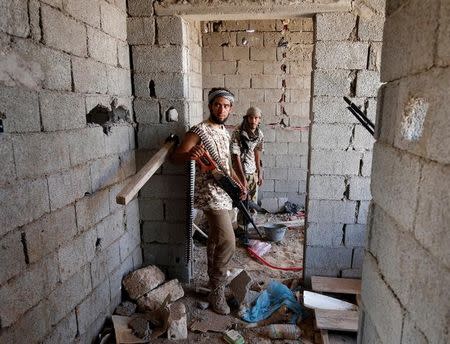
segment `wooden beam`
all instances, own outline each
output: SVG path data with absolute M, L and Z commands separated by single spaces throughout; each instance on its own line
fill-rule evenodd
M 317 328 L 323 330 L 334 330 L 345 331 L 358 332 L 358 311 L 349 311 L 341 310 L 337 311 L 335 310 L 331 310 L 315 309 L 315 319 Z
M 361 294 L 361 280 L 357 279 L 337 278 L 316 276 L 312 276 L 311 279 L 312 290 L 320 292 L 345 293 L 343 294 Z
M 128 204 L 151 177 L 166 160 L 168 155 L 173 147 L 177 144 L 175 139 L 169 139 L 163 146 L 139 171 L 119 193 L 116 197 L 116 203 L 123 205 Z
M 351 303 L 335 298 L 316 293 L 308 291 L 304 291 L 303 296 L 303 303 L 305 307 L 315 309 L 340 310 L 357 310 L 358 308 L 357 306 Z

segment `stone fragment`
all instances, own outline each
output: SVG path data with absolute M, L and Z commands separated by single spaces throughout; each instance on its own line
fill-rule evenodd
M 116 307 L 115 312 L 115 314 L 123 316 L 130 316 L 135 313 L 137 306 L 136 304 L 128 301 L 125 301 L 120 304 L 120 305 Z
M 138 299 L 138 306 L 140 309 L 152 311 L 159 307 L 163 302 L 166 297 L 170 294 L 170 303 L 177 300 L 184 296 L 184 291 L 177 278 L 166 283 L 151 291 L 142 297 Z
M 165 278 L 164 274 L 158 267 L 154 266 L 149 266 L 132 272 L 124 278 L 123 283 L 125 289 L 128 293 L 131 299 L 136 300 L 143 295 L 151 291 L 159 285 L 164 282 Z
M 197 307 L 200 309 L 204 310 L 208 308 L 209 306 L 209 302 L 199 301 L 197 301 Z
M 187 339 L 187 321 L 186 308 L 184 304 L 180 302 L 170 305 L 169 327 L 167 331 L 167 338 L 171 340 L 178 340 Z
M 241 304 L 248 303 L 249 301 L 248 299 L 250 295 L 249 296 L 249 291 L 250 287 L 252 284 L 252 280 L 248 273 L 244 270 L 230 282 L 229 286 L 234 296 L 240 305 Z

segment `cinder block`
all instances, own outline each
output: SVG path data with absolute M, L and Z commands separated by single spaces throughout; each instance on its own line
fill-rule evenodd
M 309 123 L 309 104 L 301 103 L 297 103 L 291 102 L 293 103 L 288 103 L 284 104 L 284 113 L 288 115 L 293 121 L 291 122 L 295 123 L 295 119 L 302 118 L 304 119 L 304 122 Z
M 179 73 L 183 72 L 186 67 L 184 52 L 182 47 L 173 45 L 162 47 L 145 45 L 147 46 L 132 46 L 132 51 L 133 65 L 136 73 L 155 73 L 166 72 Z M 159 63 L 154 63 L 155 61 L 159 61 Z
M 264 93 L 262 90 L 254 89 L 243 89 L 239 90 L 239 99 L 245 99 L 246 101 L 255 102 L 261 102 L 261 104 L 264 100 Z
M 46 89 L 54 89 L 71 91 L 71 69 L 70 56 L 60 51 L 47 48 L 41 45 L 37 45 L 27 40 L 21 40 L 16 42 L 15 47 L 20 55 L 27 61 L 33 61 L 35 66 L 40 66 L 39 79 L 42 79 L 42 86 Z
M 365 311 L 373 321 L 383 343 L 400 343 L 402 327 L 403 312 L 401 305 L 395 296 L 383 280 L 380 274 L 374 258 L 367 253 L 364 262 L 362 278 L 362 299 Z M 387 311 L 391 316 L 386 317 Z
M 34 180 L 27 180 L 13 184 L 7 185 L 0 188 L 0 235 L 3 235 L 14 228 L 25 224 L 40 217 L 44 213 L 49 211 L 48 190 L 46 179 L 36 179 Z M 26 212 L 22 211 L 27 208 Z
M 182 222 L 186 220 L 186 200 L 184 199 L 179 199 L 175 200 L 168 200 L 164 202 L 165 212 L 165 220 L 171 222 Z
M 12 231 L 3 237 L 0 241 L 0 260 L 2 261 L 3 267 L 0 272 L 0 282 L 2 285 L 6 283 L 7 280 L 23 271 L 26 267 L 24 251 L 25 251 L 22 242 L 22 233 L 19 231 Z
M 149 86 L 152 80 L 154 84 L 155 94 L 156 98 L 163 98 L 172 99 L 183 98 L 185 93 L 184 88 L 184 77 L 182 74 L 174 73 L 151 73 L 144 75 L 142 74 L 134 75 L 134 88 L 135 96 L 146 98 L 150 98 L 150 88 Z M 223 86 L 223 76 L 221 76 L 222 80 L 219 86 Z M 206 82 L 210 78 L 210 76 L 204 81 Z
M 347 224 L 345 228 L 345 246 L 350 247 L 364 247 L 365 245 L 366 231 L 366 225 L 356 224 Z M 361 265 L 356 267 L 359 268 L 362 266 L 362 258 L 361 260 Z
M 3 134 L 0 138 L 0 161 L 2 161 L 2 164 L 0 168 L 0 184 L 6 183 L 16 178 L 16 175 L 14 159 L 12 142 L 10 137 Z
M 48 6 L 44 5 L 41 8 L 42 25 L 43 33 L 43 37 L 47 45 L 78 56 L 86 56 L 87 52 L 86 35 L 86 30 L 85 25 L 64 15 L 60 12 Z
M 74 57 L 72 60 L 73 80 L 74 81 L 75 91 L 83 93 L 106 93 L 108 84 L 107 79 L 106 66 L 103 64 L 90 59 L 78 58 Z
M 264 32 L 263 35 L 264 47 L 278 47 L 279 42 L 282 42 L 282 39 L 286 40 L 285 34 L 284 36 L 281 31 L 276 31 L 274 32 Z
M 217 47 L 204 47 L 202 50 L 202 61 L 204 62 L 219 61 L 223 60 L 223 53 L 222 49 L 218 49 Z
M 106 66 L 107 77 L 107 81 L 108 93 L 112 95 L 127 96 L 131 96 L 131 80 L 130 71 L 125 69 L 110 66 Z
M 127 123 L 118 123 L 113 126 L 110 133 L 105 138 L 105 151 L 106 155 L 126 153 L 130 151 L 129 136 L 129 130 L 131 126 Z M 118 157 L 122 168 L 127 164 L 127 160 L 135 158 L 122 155 Z
M 447 229 L 450 222 L 450 214 L 444 209 L 448 209 L 449 202 L 450 184 L 442 181 L 449 181 L 450 171 L 450 167 L 430 162 L 425 165 L 421 174 L 418 205 L 415 215 L 416 219 L 415 224 L 414 231 L 416 239 L 446 266 L 450 266 L 450 255 L 447 245 L 449 238 L 449 234 Z
M 278 199 L 276 198 L 269 198 L 263 197 L 261 200 L 261 207 L 269 212 L 270 212 L 274 213 L 278 211 Z
M 127 1 L 128 9 L 128 14 L 131 16 L 152 16 L 154 12 L 152 4 L 145 0 L 129 0 Z
M 37 0 L 33 0 L 29 2 L 29 21 L 31 36 L 32 39 L 38 42 L 41 41 L 42 36 L 40 24 L 39 25 L 40 19 L 40 2 Z
M 316 62 L 316 67 L 320 69 L 366 69 L 368 50 L 368 43 L 354 42 L 322 42 L 318 41 L 316 45 L 316 54 L 315 58 Z
M 238 61 L 238 65 L 237 74 L 245 75 L 254 74 L 261 74 L 263 73 L 264 63 L 263 61 Z
M 245 32 L 237 32 L 236 34 L 236 38 L 237 46 L 254 47 L 262 48 L 264 45 L 264 39 L 263 32 L 255 32 L 251 33 Z
M 316 39 L 319 41 L 344 41 L 348 40 L 351 36 L 352 32 L 355 28 L 356 22 L 356 16 L 352 13 L 323 13 L 316 16 Z
M 134 251 L 138 248 L 140 248 L 140 245 L 141 241 L 140 236 L 136 236 L 131 232 L 125 231 L 123 236 L 121 237 L 119 241 L 120 249 L 120 255 L 121 261 L 125 261 L 129 259 L 133 260 L 132 259 L 132 255 Z
M 95 27 L 100 27 L 100 7 L 97 2 L 93 2 L 89 0 L 64 0 L 64 10 L 72 17 L 88 24 Z
M 350 188 L 349 199 L 354 200 L 370 200 L 371 198 L 370 185 L 370 178 L 366 178 L 357 176 L 353 176 L 351 177 L 350 178 Z
M 68 204 L 72 203 L 74 201 L 83 197 L 87 193 L 91 193 L 91 180 L 89 168 L 85 166 L 81 166 L 73 169 L 56 174 L 47 177 L 48 183 L 48 187 L 50 198 L 50 207 L 52 211 L 63 207 Z
M 25 312 L 29 311 L 32 307 L 37 305 L 41 300 L 47 296 L 49 290 L 51 290 L 56 286 L 56 282 L 49 276 L 57 270 L 57 265 L 52 266 L 49 259 L 45 259 L 40 262 L 31 266 L 19 277 L 11 280 L 0 288 L 0 300 L 2 300 L 2 327 L 9 327 L 23 316 Z M 52 264 L 57 264 L 53 260 Z
M 286 73 L 285 69 L 284 71 L 284 66 L 288 67 L 283 63 L 281 62 L 268 62 L 263 64 L 263 73 L 266 75 L 285 75 Z
M 61 283 L 48 297 L 49 306 L 52 311 L 49 318 L 50 324 L 54 325 L 71 313 L 75 307 L 77 305 L 88 295 L 90 294 L 92 290 L 89 266 L 87 265 L 81 269 L 79 273 L 74 274 L 70 279 Z
M 148 293 L 143 297 L 138 300 L 138 306 L 144 309 L 149 310 L 154 310 L 160 306 L 168 295 L 170 294 L 170 302 L 175 301 L 184 296 L 184 291 L 177 279 L 173 279 L 155 289 Z
M 374 161 L 372 177 L 372 195 L 375 201 L 392 216 L 406 229 L 411 230 L 413 225 L 418 195 L 418 188 L 421 168 L 420 163 L 418 158 L 382 144 L 377 143 L 374 147 Z M 396 195 L 395 199 L 390 195 Z
M 129 48 L 128 43 L 120 41 L 117 41 L 117 50 L 118 62 L 118 66 L 127 69 L 131 68 L 130 67 L 130 63 Z
M 92 195 L 86 196 L 80 200 L 76 202 L 76 207 L 77 221 L 78 227 L 80 231 L 86 230 L 104 218 L 109 214 L 109 197 L 108 190 L 104 190 L 96 192 Z
M 372 42 L 370 43 L 369 54 L 369 58 L 368 56 L 369 62 L 368 69 L 380 72 L 381 66 L 381 60 L 382 42 Z
M 346 190 L 346 181 L 344 176 L 315 175 L 314 175 L 311 175 L 309 182 L 309 195 L 310 199 L 335 200 L 339 200 L 344 199 L 344 194 Z
M 155 198 L 168 198 L 170 199 L 184 197 L 184 191 L 186 180 L 185 176 L 172 176 L 154 175 L 142 190 L 141 195 L 142 197 Z
M 275 31 L 276 27 L 276 20 L 250 20 L 249 23 L 249 29 L 253 29 L 256 31 Z
M 45 301 L 38 304 L 24 315 L 12 326 L 8 328 L 2 329 L 2 333 L 0 335 L 0 341 L 3 343 L 19 343 L 28 342 L 30 334 L 37 340 L 42 342 L 50 328 L 47 320 L 48 316 L 49 310 Z
M 102 247 L 109 247 L 114 245 L 118 245 L 118 240 L 123 234 L 125 229 L 124 220 L 124 214 L 123 209 L 120 209 L 105 218 L 100 222 L 96 225 L 98 238 L 100 239 L 100 243 Z M 113 248 L 111 252 L 115 252 L 118 250 Z M 110 266 L 109 269 L 114 269 L 114 266 Z
M 50 329 L 49 333 L 45 339 L 45 344 L 55 344 L 74 341 L 77 334 L 77 325 L 75 311 L 72 311 L 67 317 L 60 321 L 60 322 Z M 24 333 L 28 335 L 26 330 Z
M 353 78 L 350 72 L 345 70 L 314 70 L 314 76 L 313 91 L 315 95 L 334 96 L 338 96 L 349 95 L 350 91 L 350 84 Z
M 133 252 L 131 256 L 132 256 L 133 265 L 134 269 L 136 269 L 142 267 L 142 249 L 139 245 Z M 119 301 L 121 300 L 120 298 Z
M 275 190 L 275 181 L 273 180 L 269 180 L 265 179 L 262 185 L 259 189 L 260 193 L 262 191 L 274 192 Z
M 2 4 L 2 15 L 0 19 L 0 30 L 16 36 L 22 37 L 26 37 L 30 31 L 30 27 L 28 17 L 28 8 L 27 4 L 20 1 L 7 1 Z
M 71 165 L 73 166 L 104 156 L 106 151 L 104 134 L 101 126 L 94 126 L 72 132 L 68 138 L 65 138 L 69 144 Z
M 150 199 L 140 199 L 139 201 L 139 205 L 140 209 L 141 219 L 145 221 L 160 221 L 164 219 L 164 210 L 163 201 L 160 199 L 156 200 Z
M 306 169 L 290 168 L 288 170 L 288 180 L 293 180 L 306 181 L 307 174 L 307 170 Z
M 301 158 L 300 156 L 290 155 L 279 155 L 275 156 L 275 167 L 280 168 L 300 168 L 301 166 Z
M 365 201 L 361 201 L 359 206 L 357 223 L 362 224 L 366 224 L 369 222 L 368 219 L 370 206 L 371 202 Z
M 314 115 L 314 122 L 323 123 L 359 123 L 357 119 L 349 112 L 345 105 L 345 103 L 341 97 L 328 97 L 321 96 L 317 97 L 314 97 L 313 100 L 312 110 Z M 363 99 L 354 98 L 350 100 L 358 106 L 362 106 L 364 103 Z
M 18 177 L 26 177 L 37 176 L 65 169 L 70 166 L 69 155 L 69 147 L 67 144 L 67 138 L 58 133 L 40 133 L 36 134 L 30 134 L 26 136 L 17 136 L 13 137 L 13 143 L 15 160 Z
M 368 18 L 361 16 L 359 22 L 358 30 L 358 34 L 359 38 L 363 41 L 375 41 L 382 42 L 383 36 L 384 16 L 373 15 Z
M 286 143 L 271 142 L 267 142 L 264 146 L 264 154 L 267 155 L 287 154 L 288 152 L 288 144 Z
M 448 37 L 450 33 L 450 27 L 449 23 L 450 15 L 450 4 L 446 2 L 441 3 L 440 11 L 440 15 L 439 34 L 437 44 L 438 44 L 437 51 L 437 59 L 438 63 L 442 66 L 449 65 L 450 61 L 450 45 L 448 41 L 445 37 Z
M 362 247 L 358 248 L 354 248 L 353 250 L 352 265 L 352 269 L 359 270 L 360 273 L 359 278 L 361 275 L 361 271 L 362 269 L 365 252 L 365 249 Z
M 301 132 L 298 130 L 281 129 L 277 129 L 276 132 L 276 142 L 282 143 L 283 142 L 294 142 L 296 143 L 301 141 Z M 287 153 L 289 151 L 288 150 L 283 151 Z M 282 151 L 278 151 L 279 155 Z
M 311 174 L 334 174 L 339 175 L 346 174 L 359 175 L 359 167 L 361 154 L 357 152 L 353 151 L 324 150 L 312 149 L 310 157 L 311 163 Z
M 286 37 L 287 41 L 291 44 L 313 44 L 314 42 L 313 32 L 289 32 Z
M 249 21 L 247 20 L 238 20 L 236 21 L 232 20 L 222 21 L 222 27 L 221 27 L 223 31 L 236 31 L 245 30 L 249 28 Z
M 158 39 L 158 44 L 163 45 L 175 44 L 176 45 L 183 45 L 184 42 L 187 42 L 187 36 L 186 29 L 183 24 L 183 18 L 176 16 L 161 16 L 156 18 L 157 31 Z
M 284 92 L 280 89 L 268 89 L 264 90 L 264 98 L 265 102 L 277 102 L 281 99 Z
M 177 224 L 165 222 L 153 221 L 143 221 L 143 230 L 142 239 L 144 243 L 157 243 L 166 244 L 170 242 L 170 235 L 171 231 L 177 230 L 184 234 L 185 228 L 184 224 Z
M 226 45 L 230 47 L 235 47 L 236 45 L 236 33 L 234 32 L 210 32 L 202 35 L 203 47 L 211 47 L 217 49 L 221 47 L 222 46 Z
M 357 76 L 356 91 L 356 95 L 359 97 L 377 97 L 378 89 L 380 85 L 379 74 L 377 71 L 371 71 L 363 70 L 358 72 Z
M 299 117 L 295 116 L 297 117 L 290 117 L 289 120 L 289 124 L 291 127 L 302 128 L 307 127 L 310 125 L 310 121 L 309 117 Z
M 346 201 L 320 200 L 310 200 L 308 206 L 309 212 L 308 217 L 308 221 L 312 222 L 329 223 L 355 223 L 355 214 L 356 202 Z
M 53 212 L 42 217 L 36 221 L 23 227 L 23 231 L 27 247 L 28 258 L 31 264 L 38 261 L 50 253 L 54 251 L 61 245 L 72 240 L 72 238 L 76 235 L 77 231 L 75 219 L 75 208 L 70 206 L 54 212 Z
M 404 6 L 401 11 L 397 11 L 386 19 L 384 30 L 382 55 L 383 67 L 381 70 L 381 80 L 383 82 L 397 79 L 403 76 L 414 74 L 427 69 L 433 65 L 435 40 L 435 36 L 438 25 L 438 16 L 439 2 L 433 2 L 428 4 L 418 1 L 414 1 Z M 403 59 L 397 59 L 401 55 L 406 57 Z M 414 17 L 414 21 L 409 20 Z
M 90 166 L 90 172 L 92 184 L 92 192 L 96 192 L 98 190 L 106 187 L 113 184 L 119 180 L 119 160 L 117 156 L 111 156 L 104 158 L 93 161 Z
M 45 92 L 40 92 L 40 107 L 42 119 L 42 123 L 45 131 L 52 131 L 72 129 L 81 128 L 86 126 L 85 106 L 84 105 L 85 101 L 83 97 L 73 93 Z
M 128 17 L 127 20 L 128 44 L 132 45 L 147 44 L 153 44 L 155 41 L 155 21 L 153 17 Z
M 210 63 L 210 72 L 212 75 L 217 74 L 226 74 L 231 75 L 236 74 L 237 67 L 236 66 L 236 61 L 213 61 L 211 62 Z
M 225 87 L 230 88 L 250 88 L 250 78 L 246 75 L 225 75 Z
M 341 247 L 317 247 L 307 246 L 305 252 L 305 266 L 309 268 L 343 269 L 349 268 L 351 267 L 352 249 Z
M 291 181 L 275 180 L 275 192 L 298 192 L 298 182 L 296 181 Z
M 98 61 L 112 65 L 117 65 L 117 41 L 110 36 L 100 31 L 87 26 L 87 35 L 88 39 L 87 42 L 88 52 L 89 56 Z
M 286 86 L 286 89 L 292 90 L 293 89 L 305 89 L 305 82 L 304 82 L 306 78 L 296 75 L 298 76 L 285 76 L 281 79 L 283 82 L 283 79 Z M 293 101 L 301 102 L 300 101 L 300 99 L 297 99 Z
M 3 121 L 4 125 L 4 130 L 6 133 L 19 132 L 25 132 L 40 131 L 39 107 L 38 96 L 36 92 L 27 90 L 22 88 L 16 88 L 0 86 L 0 112 L 4 117 Z
M 286 180 L 287 178 L 287 173 L 288 169 L 286 168 L 265 168 L 264 171 L 264 178 L 267 179 L 282 180 Z
M 98 316 L 104 314 L 109 311 L 110 294 L 109 285 L 109 281 L 105 280 L 103 283 L 93 290 L 92 294 L 77 307 L 77 311 L 78 329 L 81 334 L 89 332 L 89 327 L 95 324 L 96 320 Z
M 308 145 L 304 143 L 300 143 L 293 142 L 289 143 L 288 144 L 288 154 L 291 155 L 308 155 L 308 151 L 309 149 Z
M 78 273 L 82 267 L 93 259 L 95 255 L 97 236 L 95 228 L 87 231 L 76 237 L 58 249 L 58 263 L 61 279 L 63 282 L 70 278 L 74 274 Z
M 361 172 L 362 176 L 366 177 L 370 177 L 371 173 L 372 165 L 372 151 L 368 151 L 363 154 L 362 161 L 362 165 Z
M 101 19 L 101 27 L 104 31 L 112 36 L 120 39 L 123 41 L 127 41 L 127 18 L 126 14 L 114 6 L 109 4 L 105 2 L 100 3 Z
M 312 70 L 312 63 L 311 59 L 306 61 L 290 61 L 288 64 L 288 70 L 290 75 L 310 75 Z
M 250 50 L 250 59 L 253 61 L 265 61 L 263 62 L 276 61 L 277 59 L 277 49 L 274 47 L 267 47 L 261 48 L 255 47 L 251 47 Z
M 264 89 L 279 89 L 277 76 L 273 75 L 256 75 L 258 76 L 253 75 L 251 79 L 251 87 L 255 89 L 261 88 Z
M 338 124 L 314 124 L 312 129 L 311 146 L 315 148 L 345 150 L 350 146 L 350 141 L 352 137 L 352 126 L 348 125 Z
M 331 224 L 313 223 L 309 223 L 306 232 L 306 245 L 309 246 L 334 247 L 343 246 L 343 235 L 344 233 L 342 224 Z

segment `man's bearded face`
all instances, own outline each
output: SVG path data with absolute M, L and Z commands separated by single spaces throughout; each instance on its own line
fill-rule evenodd
M 210 110 L 210 120 L 215 123 L 218 124 L 224 124 L 228 118 L 231 111 L 232 106 L 231 102 L 227 99 L 223 97 L 216 97 L 211 104 L 208 105 L 208 106 Z

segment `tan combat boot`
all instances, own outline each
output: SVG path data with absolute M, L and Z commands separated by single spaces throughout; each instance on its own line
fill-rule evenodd
M 212 290 L 208 297 L 208 300 L 210 303 L 211 308 L 217 313 L 224 315 L 228 315 L 230 313 L 230 309 L 228 305 L 227 304 L 224 291 L 225 291 L 225 286 L 221 285 Z

